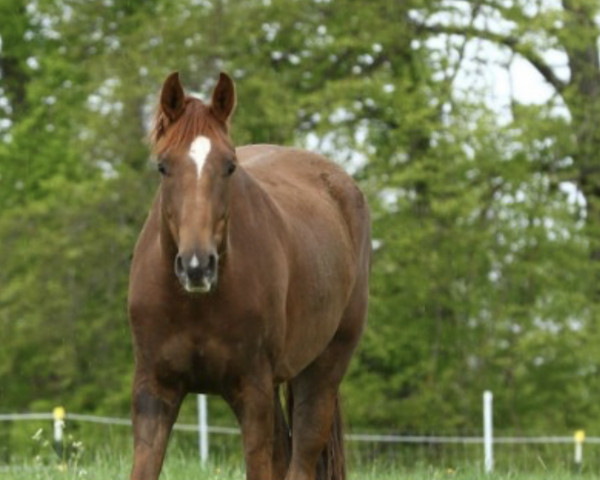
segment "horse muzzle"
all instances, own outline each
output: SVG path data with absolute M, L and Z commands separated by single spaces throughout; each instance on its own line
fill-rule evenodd
M 206 254 L 200 254 L 196 252 L 192 252 L 187 254 L 181 253 L 176 256 L 175 261 L 175 273 L 180 283 L 185 290 L 190 293 L 208 293 L 215 288 L 217 282 L 218 268 L 218 255 L 213 252 Z

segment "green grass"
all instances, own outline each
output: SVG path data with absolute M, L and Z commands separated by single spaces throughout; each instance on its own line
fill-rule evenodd
M 524 446 L 498 445 L 496 449 L 496 472 L 486 476 L 482 470 L 482 453 L 480 445 L 419 446 L 415 445 L 357 445 L 350 442 L 347 446 L 348 464 L 348 480 L 600 480 L 600 451 L 590 444 L 584 451 L 584 471 L 578 475 L 571 470 L 572 450 L 570 445 Z M 59 461 L 48 435 L 40 429 L 33 435 L 29 434 L 24 448 L 14 450 L 12 456 L 3 456 L 8 465 L 0 464 L 0 480 L 128 480 L 131 467 L 131 439 L 127 432 L 106 430 L 102 435 L 90 435 L 78 431 L 77 440 L 69 433 L 64 451 L 64 463 Z M 174 434 L 160 480 L 245 480 L 241 456 L 241 438 L 214 438 L 211 444 L 211 463 L 205 468 L 200 467 L 195 436 Z
M 565 444 L 545 444 L 522 445 L 497 444 L 494 449 L 496 472 L 488 476 L 482 472 L 483 449 L 479 444 L 420 445 L 412 444 L 386 444 L 347 442 L 348 480 L 582 480 L 600 480 L 600 445 L 587 443 L 584 447 L 584 470 L 582 474 L 572 473 L 573 446 Z M 88 480 L 129 479 L 132 443 L 130 430 L 119 426 L 72 425 L 65 438 L 65 468 L 59 465 L 47 425 L 27 425 L 11 429 L 10 434 L 0 438 L 0 480 Z M 211 439 L 210 456 L 212 463 L 205 469 L 201 468 L 198 459 L 197 434 L 188 432 L 173 432 L 161 480 L 244 480 L 241 437 L 212 435 Z
M 414 467 L 386 467 L 372 466 L 356 468 L 349 467 L 348 480 L 533 480 L 600 480 L 600 473 L 585 472 L 581 474 L 565 471 L 545 471 L 541 465 L 539 471 L 528 472 L 506 469 L 486 476 L 478 466 L 470 466 L 450 468 L 444 468 L 422 465 Z M 42 465 L 39 460 L 19 465 L 0 467 L 0 479 L 5 480 L 86 480 L 128 479 L 130 470 L 130 457 L 109 454 L 87 461 L 79 460 L 73 461 L 67 466 L 61 466 L 55 463 Z M 196 458 L 188 458 L 182 454 L 174 453 L 167 458 L 160 480 L 182 480 L 186 479 L 207 480 L 241 480 L 245 479 L 241 463 L 236 462 L 217 464 L 211 464 L 205 468 L 201 468 Z

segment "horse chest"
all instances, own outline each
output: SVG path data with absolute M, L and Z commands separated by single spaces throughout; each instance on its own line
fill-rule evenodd
M 185 330 L 173 334 L 168 338 L 163 340 L 159 352 L 156 365 L 157 376 L 164 381 L 172 381 L 177 378 L 184 383 L 190 391 L 201 391 L 211 393 L 220 393 L 231 382 L 246 375 L 254 366 L 264 350 L 262 337 L 227 335 L 208 329 L 197 328 Z

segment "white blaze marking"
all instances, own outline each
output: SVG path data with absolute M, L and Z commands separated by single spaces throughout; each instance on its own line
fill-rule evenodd
M 199 261 L 196 255 L 193 255 L 193 256 L 190 263 L 190 267 L 193 268 L 194 268 L 198 267 L 199 263 Z
M 196 166 L 197 173 L 198 179 L 200 176 L 202 168 L 211 149 L 211 142 L 207 137 L 203 136 L 199 136 L 192 142 L 189 154 Z

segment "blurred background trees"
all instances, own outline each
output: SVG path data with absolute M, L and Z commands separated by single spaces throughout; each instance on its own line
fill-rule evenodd
M 0 6 L 0 259 L 0 412 L 45 411 L 60 403 L 70 411 L 128 415 L 132 356 L 126 313 L 126 290 L 130 254 L 158 182 L 145 138 L 161 82 L 170 71 L 179 70 L 188 89 L 207 98 L 220 70 L 229 71 L 237 82 L 238 102 L 233 131 L 235 143 L 292 143 L 321 151 L 348 168 L 368 195 L 373 213 L 374 255 L 369 326 L 343 386 L 346 413 L 353 429 L 443 433 L 479 430 L 481 391 L 491 389 L 496 394 L 496 428 L 531 433 L 600 428 L 598 364 L 600 196 L 599 79 L 597 5 L 593 0 L 563 1 L 338 0 L 151 1 L 115 0 L 5 0 Z M 501 78 L 513 80 L 501 103 L 494 91 Z M 224 406 L 213 400 L 214 421 L 229 422 Z M 539 88 L 549 92 L 544 100 L 533 103 L 523 96 Z M 515 76 L 517 65 L 530 67 Z

